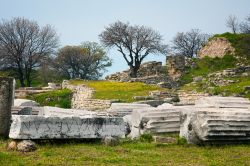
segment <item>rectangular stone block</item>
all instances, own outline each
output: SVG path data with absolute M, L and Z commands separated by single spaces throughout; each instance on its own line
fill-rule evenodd
M 40 110 L 38 115 L 41 116 L 71 116 L 75 117 L 80 116 L 90 117 L 97 116 L 97 112 L 94 112 L 81 109 L 82 110 L 78 109 L 65 109 L 56 107 L 52 107 L 46 106 L 45 107 L 41 107 L 41 110 Z
M 50 117 L 26 115 L 12 115 L 12 122 L 9 137 L 13 139 L 70 139 L 93 138 L 116 137 L 125 137 L 125 126 L 124 122 L 122 118 L 98 117 L 91 118 L 81 117 Z
M 112 103 L 111 107 L 107 110 L 108 113 L 114 116 L 123 117 L 123 116 L 132 114 L 132 111 L 136 109 L 143 109 L 141 110 L 148 108 L 154 108 L 147 104 L 143 104 L 127 103 Z
M 223 108 L 250 108 L 250 101 L 248 99 L 239 97 L 227 97 L 213 96 L 209 96 L 211 97 L 206 97 L 200 98 L 200 99 L 195 101 L 195 106 L 198 107 L 206 107 Z
M 181 115 L 180 136 L 186 139 L 188 143 L 193 144 L 224 144 L 235 143 L 250 142 L 250 110 L 242 108 L 196 108 L 196 110 L 191 112 L 184 112 Z

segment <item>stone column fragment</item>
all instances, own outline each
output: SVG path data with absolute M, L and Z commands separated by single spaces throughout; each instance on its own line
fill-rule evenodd
M 7 137 L 8 137 L 9 133 L 11 117 L 11 107 L 13 103 L 13 88 L 14 90 L 13 83 L 13 78 L 5 77 L 0 77 L 0 136 Z

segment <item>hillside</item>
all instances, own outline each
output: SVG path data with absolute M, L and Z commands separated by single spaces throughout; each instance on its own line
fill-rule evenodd
M 233 51 L 229 54 L 219 56 L 209 55 L 202 58 L 196 59 L 193 60 L 195 65 L 192 67 L 187 67 L 185 73 L 181 79 L 182 85 L 181 90 L 188 91 L 193 91 L 210 93 L 212 95 L 218 95 L 227 96 L 231 95 L 236 96 L 241 96 L 250 98 L 249 86 L 250 86 L 250 34 L 239 34 L 223 33 L 225 34 L 215 35 L 208 40 L 210 41 L 215 40 L 219 38 L 223 38 L 230 42 Z M 217 48 L 208 48 L 214 52 L 219 52 L 222 50 L 214 50 Z M 203 52 L 209 52 L 208 49 Z

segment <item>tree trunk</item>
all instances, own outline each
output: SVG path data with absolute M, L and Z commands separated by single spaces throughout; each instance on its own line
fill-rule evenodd
M 20 75 L 19 78 L 20 83 L 21 87 L 25 87 L 25 85 L 23 75 Z
M 133 78 L 137 78 L 137 74 L 139 69 L 139 67 L 131 66 L 130 67 L 130 77 Z
M 13 95 L 14 86 L 13 83 L 13 78 L 4 77 L 0 77 L 0 136 L 4 137 L 8 137 L 9 133 L 10 126 L 11 120 L 11 108 L 13 101 L 14 96 Z
M 30 87 L 31 87 L 31 78 L 30 80 L 31 71 L 29 69 L 26 73 L 26 78 L 27 86 Z

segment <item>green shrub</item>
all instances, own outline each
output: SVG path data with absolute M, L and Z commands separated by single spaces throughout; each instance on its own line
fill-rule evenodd
M 141 142 L 148 142 L 149 143 L 153 141 L 153 137 L 151 133 L 145 133 L 141 135 L 139 139 Z
M 37 102 L 42 106 L 55 106 L 63 108 L 71 108 L 71 105 L 72 91 L 67 89 L 62 89 L 64 90 L 57 90 L 43 93 L 39 94 L 30 95 L 28 98 Z
M 177 144 L 179 145 L 183 145 L 187 144 L 187 140 L 186 139 L 182 137 L 178 137 L 177 140 Z

